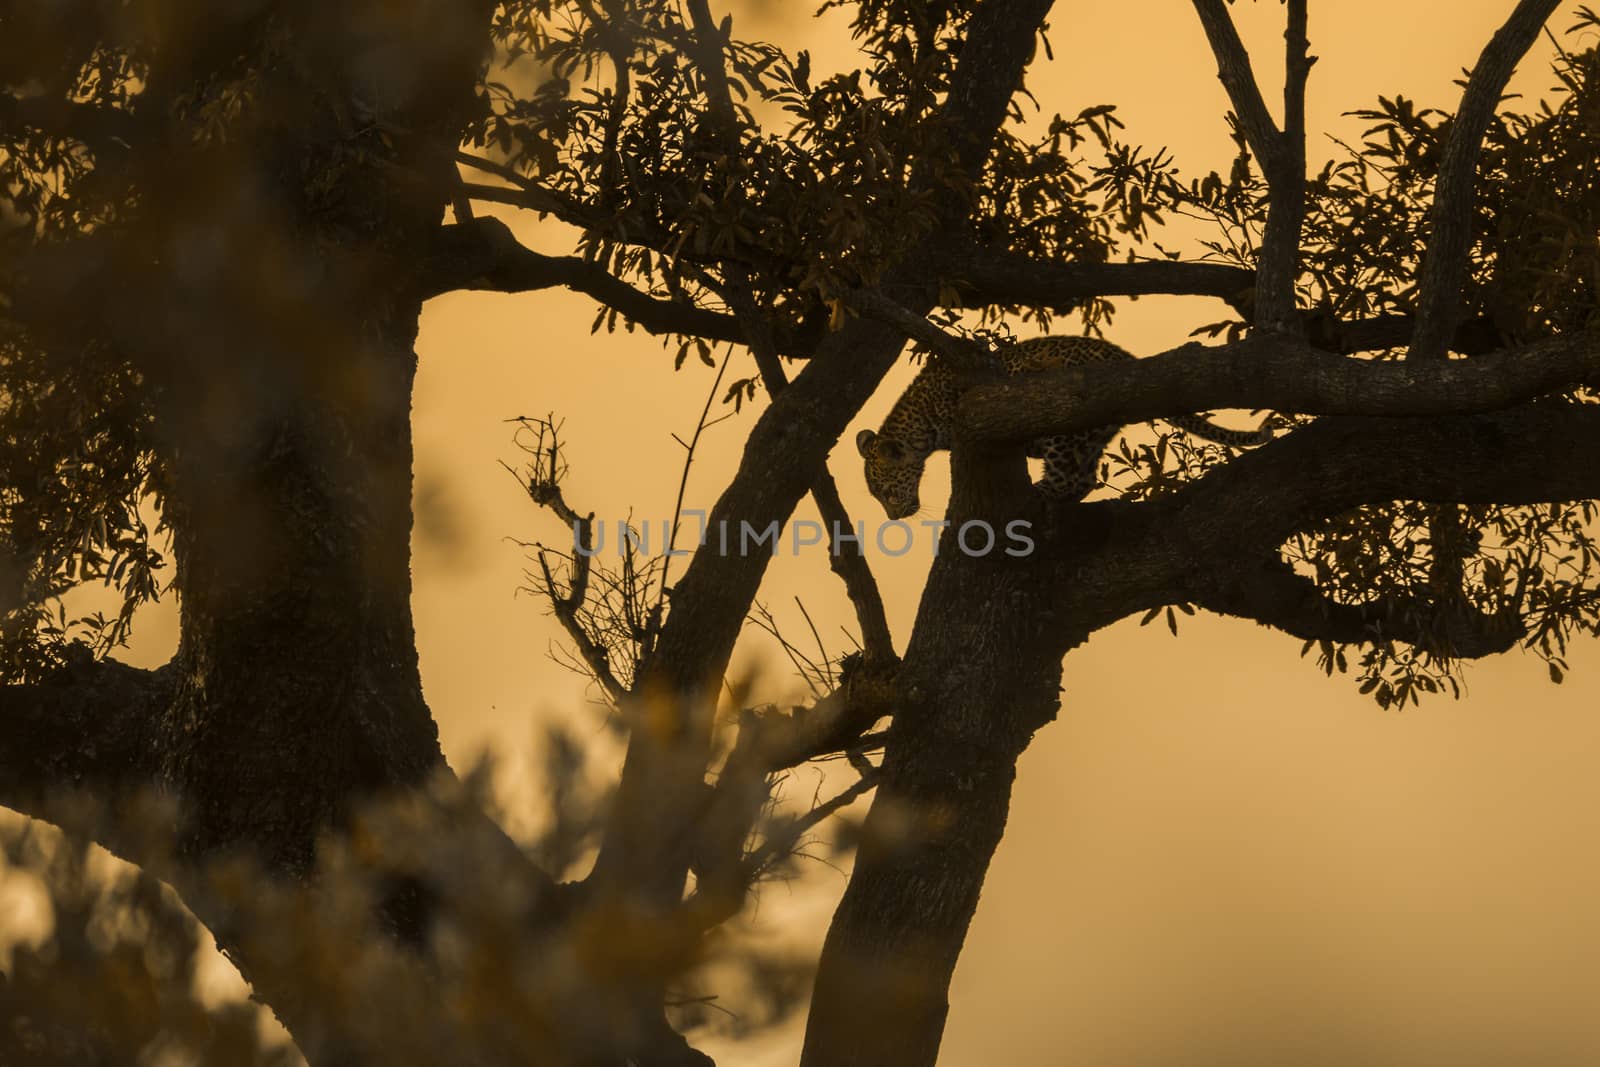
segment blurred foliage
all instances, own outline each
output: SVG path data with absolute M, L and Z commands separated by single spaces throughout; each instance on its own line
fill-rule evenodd
M 37 896 L 48 906 L 39 931 L 10 930 L 9 959 L 0 972 L 0 1063 L 64 1067 L 202 1065 L 209 1067 L 291 1067 L 304 1061 L 284 1041 L 270 1039 L 260 1006 L 236 999 L 218 1001 L 205 995 L 196 979 L 209 940 L 173 892 L 147 872 L 111 862 L 79 832 L 67 832 L 12 817 L 0 827 L 0 846 L 6 862 L 0 876 L 10 897 Z
M 181 890 L 219 925 L 221 944 L 252 963 L 251 977 L 280 992 L 288 981 L 295 999 L 339 1006 L 338 1048 L 398 1067 L 484 1062 L 566 1062 L 559 1051 L 574 1033 L 575 1013 L 594 1012 L 589 1028 L 609 1026 L 587 983 L 645 955 L 667 970 L 674 1022 L 685 1029 L 743 1036 L 786 1019 L 803 1002 L 815 962 L 786 940 L 733 926 L 704 943 L 688 916 L 677 924 L 645 922 L 622 906 L 580 913 L 574 922 L 542 927 L 530 921 L 537 892 L 520 860 L 502 847 L 483 812 L 514 822 L 497 801 L 493 765 L 482 763 L 462 781 L 443 778 L 433 788 L 372 805 L 319 847 L 317 868 L 303 885 L 276 881 L 242 858 L 215 860 L 198 873 L 156 857 L 140 869 L 115 861 L 88 841 L 105 836 L 114 814 L 80 798 L 59 806 L 66 831 L 18 818 L 0 823 L 0 892 L 8 901 L 42 900 L 43 920 L 30 930 L 15 906 L 0 949 L 0 1064 L 287 1067 L 304 1062 L 258 1004 L 218 994 L 199 981 L 211 946 L 204 930 L 157 874 L 176 877 Z M 575 736 L 552 727 L 543 746 L 545 776 L 556 787 L 544 799 L 523 851 L 547 870 L 579 872 L 591 859 L 606 797 Z M 416 955 L 379 930 L 380 902 L 399 876 L 423 880 L 446 902 L 429 932 L 429 953 Z M 116 813 L 116 832 L 159 840 L 171 817 L 158 802 Z M 775 858 L 767 877 L 792 877 L 795 854 Z M 775 831 L 794 818 L 772 809 Z M 543 1049 L 550 1058 L 528 1061 L 531 1052 Z

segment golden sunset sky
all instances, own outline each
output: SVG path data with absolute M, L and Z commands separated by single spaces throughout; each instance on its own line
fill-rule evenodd
M 1324 679 L 1292 639 L 1234 619 L 1185 619 L 1178 638 L 1131 620 L 1099 634 L 1067 660 L 1063 709 L 1023 758 L 1009 832 L 993 868 L 953 986 L 944 1067 L 1188 1067 L 1202 1064 L 1396 1067 L 1600 1063 L 1600 866 L 1592 856 L 1600 833 L 1600 655 L 1579 646 L 1567 685 L 1552 687 L 1539 660 L 1517 654 L 1468 668 L 1466 699 L 1382 712 L 1346 678 Z M 594 305 L 565 291 L 512 296 L 460 293 L 432 301 L 424 312 L 415 418 L 419 510 L 414 598 L 425 688 L 453 764 L 463 767 L 483 748 L 526 754 L 541 720 L 564 715 L 603 744 L 598 715 L 581 711 L 586 686 L 546 655 L 562 634 L 533 596 L 516 596 L 526 555 L 511 539 L 562 543 L 566 531 L 529 505 L 497 461 L 516 461 L 506 418 L 555 412 L 566 420 L 572 504 L 605 518 L 670 516 L 682 453 L 670 435 L 691 432 L 714 373 L 692 359 L 676 374 L 661 343 L 642 334 L 590 335 Z M 1132 141 L 1169 148 L 1197 174 L 1229 164 L 1224 95 L 1193 8 L 1182 0 L 1061 1 L 1050 23 L 1055 62 L 1037 64 L 1029 81 L 1046 114 L 1115 102 Z M 1512 7 L 1511 0 L 1324 0 L 1311 6 L 1310 158 L 1314 167 L 1334 151 L 1324 134 L 1360 132 L 1342 113 L 1396 93 L 1453 109 L 1458 78 Z M 734 3 L 735 33 L 811 49 L 819 70 L 856 65 L 843 18 L 811 19 L 814 3 Z M 776 560 L 762 597 L 799 634 L 798 594 L 828 635 L 854 622 L 821 550 Z M 1107 336 L 1140 355 L 1166 349 L 1225 310 L 1204 300 L 1150 299 L 1123 305 Z M 758 923 L 790 925 L 816 942 L 845 877 L 819 863 L 803 891 L 769 890 Z M 708 509 L 732 472 L 753 410 L 713 428 L 689 481 L 688 506 Z M 1282 5 L 1264 0 L 1233 5 L 1272 107 L 1280 102 Z M 850 437 L 879 421 L 915 368 L 904 362 L 835 451 L 833 469 L 854 515 L 877 521 Z M 925 545 L 899 559 L 874 559 L 902 649 L 929 561 Z M 799 1030 L 793 1025 L 741 1046 L 708 1047 L 725 1065 L 760 1067 L 797 1062 Z M 739 669 L 765 663 L 768 695 L 798 692 L 771 643 L 752 629 Z M 131 659 L 158 663 L 172 651 L 171 605 L 149 612 Z M 545 251 L 571 251 L 571 234 L 507 215 L 525 241 Z M 1546 39 L 1513 84 L 1533 96 L 1550 86 Z M 943 457 L 934 460 L 922 497 L 936 518 L 946 494 Z M 1572 23 L 1570 4 L 1550 24 L 1558 35 Z

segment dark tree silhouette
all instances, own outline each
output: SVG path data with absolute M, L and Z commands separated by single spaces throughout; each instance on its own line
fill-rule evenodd
M 1049 0 L 855 0 L 862 70 L 823 75 L 777 45 L 743 41 L 705 0 L 176 4 L 0 1 L 0 295 L 0 532 L 5 550 L 0 802 L 75 827 L 175 887 L 314 1063 L 706 1063 L 668 1024 L 665 1007 L 712 930 L 740 911 L 755 880 L 825 816 L 872 790 L 858 858 L 819 962 L 803 1064 L 932 1065 L 944 1024 L 948 983 L 1006 815 L 1018 755 L 1057 711 L 1062 656 L 1117 619 L 1206 608 L 1284 630 L 1387 707 L 1455 686 L 1458 661 L 1528 646 L 1560 677 L 1566 640 L 1597 625 L 1591 499 L 1600 496 L 1596 345 L 1596 53 L 1559 53 L 1559 97 L 1527 115 L 1501 110 L 1502 90 L 1558 3 L 1520 0 L 1474 64 L 1454 114 L 1380 99 L 1362 143 L 1308 174 L 1303 95 L 1311 67 L 1305 0 L 1288 0 L 1283 120 L 1273 119 L 1223 0 L 1193 0 L 1230 99 L 1238 159 L 1229 174 L 1195 177 L 1124 140 L 1109 106 L 1024 126 L 1024 74 L 1045 41 Z M 961 374 L 946 544 L 964 522 L 1032 523 L 1031 555 L 938 553 L 915 625 L 898 657 L 867 563 L 842 539 L 832 557 L 859 615 L 862 644 L 811 708 L 749 710 L 727 754 L 713 756 L 720 683 L 771 556 L 701 548 L 665 592 L 650 569 L 600 574 L 582 554 L 541 556 L 534 576 L 584 664 L 633 729 L 591 871 L 560 882 L 588 828 L 576 820 L 542 858 L 516 847 L 449 774 L 420 688 L 409 601 L 411 352 L 423 301 L 456 289 L 522 292 L 563 285 L 595 298 L 601 325 L 676 338 L 678 360 L 730 344 L 729 399 L 767 396 L 707 525 L 768 530 L 810 494 L 829 523 L 852 525 L 826 461 L 910 338 Z M 1116 296 L 1207 295 L 1228 309 L 1199 342 L 1155 357 L 1004 378 L 982 342 L 1009 323 L 1104 325 Z M 1216 408 L 1269 409 L 1279 439 L 1245 455 L 1171 439 L 1109 452 L 1096 500 L 1053 503 L 1030 486 L 1022 446 L 1038 436 Z M 182 640 L 172 663 L 147 673 L 109 658 L 163 577 L 141 503 L 153 497 L 172 536 Z M 845 755 L 861 781 L 802 817 L 765 821 L 773 776 L 810 759 Z M 583 532 L 552 423 L 529 423 L 528 494 Z M 535 253 L 474 204 L 519 207 L 570 227 L 573 256 Z M 52 607 L 69 587 L 104 578 L 124 593 L 120 615 L 67 622 Z M 1184 256 L 1159 249 L 1152 234 L 1172 214 L 1204 218 L 1223 236 Z

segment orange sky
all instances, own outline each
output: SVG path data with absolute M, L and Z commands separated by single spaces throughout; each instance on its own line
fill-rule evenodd
M 1256 1065 L 1582 1064 L 1599 1062 L 1600 865 L 1589 857 L 1600 826 L 1600 717 L 1593 716 L 1600 655 L 1577 647 L 1568 685 L 1551 687 L 1538 660 L 1515 655 L 1469 669 L 1467 699 L 1389 713 L 1297 658 L 1298 642 L 1247 623 L 1205 617 L 1184 622 L 1179 639 L 1128 622 L 1098 635 L 1067 661 L 1063 711 L 1023 759 L 1012 817 L 954 982 L 944 1067 Z M 670 515 L 680 455 L 669 434 L 691 431 L 712 375 L 692 360 L 676 375 L 659 343 L 641 335 L 589 336 L 593 305 L 564 292 L 513 296 L 458 294 L 433 301 L 424 312 L 415 418 L 419 515 L 415 604 L 425 686 L 451 758 L 459 767 L 484 745 L 525 753 L 541 716 L 573 714 L 585 687 L 545 656 L 560 632 L 531 596 L 516 597 L 524 555 L 508 538 L 561 543 L 563 530 L 523 501 L 497 460 L 515 461 L 505 418 L 554 412 L 566 418 L 573 504 L 605 517 Z M 1195 169 L 1226 166 L 1225 101 L 1191 5 L 1177 0 L 1062 0 L 1052 22 L 1056 62 L 1036 69 L 1030 83 L 1047 112 L 1115 102 L 1133 140 L 1169 146 Z M 1453 107 L 1455 78 L 1512 6 L 1511 0 L 1347 0 L 1312 4 L 1311 127 L 1351 132 L 1339 113 L 1396 92 Z M 774 35 L 815 52 L 819 67 L 852 63 L 841 20 L 810 21 L 811 3 L 735 5 L 738 36 Z M 828 633 L 853 621 L 822 553 L 778 560 L 762 595 L 792 625 L 797 593 Z M 1205 301 L 1149 300 L 1125 306 L 1109 336 L 1136 353 L 1164 349 L 1221 312 Z M 717 426 L 691 478 L 688 506 L 708 508 L 729 476 L 753 415 Z M 1240 2 L 1233 8 L 1276 108 L 1282 5 Z M 876 560 L 899 645 L 904 646 L 928 557 Z M 843 877 L 818 866 L 819 897 L 771 893 L 763 923 L 805 923 L 816 939 Z M 739 1049 L 707 1048 L 740 1067 L 795 1063 L 798 1033 L 791 1027 Z M 860 517 L 877 518 L 847 436 L 833 463 L 848 505 Z M 171 607 L 151 613 L 132 659 L 157 662 L 171 651 Z M 903 364 L 857 424 L 875 426 L 913 369 Z M 517 231 L 544 250 L 569 251 L 571 238 L 527 220 Z M 1551 82 L 1543 63 L 1530 60 L 1514 85 L 1535 94 Z M 943 460 L 934 461 L 922 498 L 944 500 Z M 769 656 L 771 645 L 749 640 L 743 663 Z M 1570 4 L 1550 25 L 1570 26 Z

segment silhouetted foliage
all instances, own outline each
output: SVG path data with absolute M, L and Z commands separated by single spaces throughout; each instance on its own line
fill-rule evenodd
M 680 1031 L 767 1025 L 805 999 L 810 961 L 724 935 L 760 881 L 784 874 L 826 821 L 871 792 L 868 817 L 838 837 L 861 848 L 812 985 L 804 1065 L 931 1065 L 938 1050 L 950 977 L 1004 821 L 1018 755 L 1059 708 L 1061 657 L 1118 619 L 1214 610 L 1283 630 L 1387 708 L 1458 686 L 1460 661 L 1524 647 L 1563 677 L 1569 642 L 1600 629 L 1592 501 L 1600 496 L 1594 319 L 1600 269 L 1595 14 L 1580 7 L 1548 103 L 1501 99 L 1556 0 L 1520 0 L 1465 80 L 1460 105 L 1387 96 L 1355 112 L 1365 132 L 1320 166 L 1306 160 L 1306 0 L 1286 0 L 1285 108 L 1272 118 L 1223 0 L 1193 0 L 1227 90 L 1236 158 L 1228 173 L 1191 174 L 1169 151 L 1128 140 L 1114 106 L 1087 100 L 1046 118 L 1024 77 L 1050 50 L 1047 0 L 843 0 L 860 67 L 825 71 L 783 44 L 745 40 L 703 0 L 506 0 L 221 4 L 0 0 L 0 675 L 0 802 L 73 831 L 8 837 L 10 864 L 46 887 L 55 922 L 5 967 L 0 1052 L 35 1062 L 286 1063 L 248 1009 L 195 997 L 200 920 L 313 1064 L 705 1064 Z M 719 369 L 697 428 L 734 414 L 750 422 L 742 463 L 706 522 L 780 526 L 808 493 L 834 531 L 829 554 L 858 617 L 858 648 L 843 657 L 816 633 L 792 641 L 756 599 L 771 555 L 698 550 L 681 570 L 640 550 L 613 565 L 536 546 L 529 576 L 611 708 L 627 755 L 617 781 L 591 781 L 585 745 L 553 733 L 544 753 L 550 812 L 538 841 L 514 842 L 485 803 L 484 777 L 450 773 L 422 692 L 410 615 L 410 393 L 421 304 L 446 291 L 525 292 L 565 285 L 598 301 L 594 328 L 659 334 L 676 369 L 695 359 Z M 914 625 L 899 650 L 827 457 L 909 340 L 959 372 L 964 394 L 932 436 L 953 450 L 949 523 Z M 988 350 L 1021 327 L 1107 330 L 1119 298 L 1165 293 L 1218 300 L 1196 343 L 1153 358 L 1004 378 Z M 1278 439 L 1241 455 L 1167 434 L 1117 442 L 1088 501 L 1047 499 L 1029 483 L 1023 454 L 1035 439 L 1211 408 L 1263 410 Z M 723 681 L 735 643 L 752 615 L 790 655 L 817 699 L 778 709 Z M 583 542 L 592 516 L 567 498 L 555 417 L 519 421 L 522 490 Z M 115 662 L 139 607 L 171 589 L 183 610 L 178 654 L 155 672 Z M 1038 550 L 1024 559 L 983 559 L 950 549 L 964 522 L 1031 522 Z M 478 204 L 520 209 L 562 227 L 572 255 L 536 253 Z M 850 768 L 851 783 L 784 804 L 784 782 L 812 760 Z M 60 597 L 87 582 L 117 591 L 114 613 L 71 618 Z M 89 839 L 140 867 L 92 878 Z

